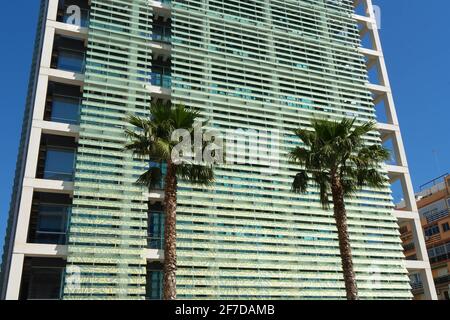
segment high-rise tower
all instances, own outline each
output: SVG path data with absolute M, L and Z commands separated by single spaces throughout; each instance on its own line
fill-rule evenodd
M 369 144 L 393 139 L 397 163 L 384 167 L 392 182 L 402 181 L 409 206 L 407 211 L 395 213 L 389 186 L 382 190 L 365 189 L 348 202 L 350 231 L 358 284 L 362 298 L 408 299 L 412 298 L 407 269 L 419 269 L 427 280 L 431 279 L 426 249 L 421 250 L 420 261 L 405 261 L 399 236 L 397 219 L 419 220 L 382 53 L 371 1 L 287 0 L 248 1 L 228 0 L 176 0 L 159 2 L 142 0 L 43 0 L 41 9 L 3 262 L 2 293 L 8 299 L 160 299 L 163 228 L 162 191 L 147 192 L 133 183 L 147 165 L 122 149 L 126 140 L 123 132 L 126 114 L 148 115 L 147 107 L 152 100 L 179 102 L 199 109 L 210 127 L 235 138 L 244 149 L 258 148 L 258 158 L 218 167 L 216 185 L 207 190 L 181 183 L 178 193 L 178 261 L 177 284 L 179 298 L 263 298 L 328 299 L 345 297 L 336 232 L 332 213 L 321 209 L 315 190 L 301 196 L 290 193 L 290 186 L 295 170 L 285 156 L 291 148 L 300 143 L 290 131 L 299 126 L 308 127 L 313 117 L 333 119 L 356 117 L 359 122 L 376 119 L 375 107 L 385 107 L 387 122 L 366 138 Z M 361 37 L 370 34 L 373 48 L 362 48 Z M 368 69 L 378 70 L 378 83 L 370 83 Z M 418 247 L 424 246 L 423 234 L 419 230 L 415 236 Z M 435 297 L 432 279 L 426 286 L 429 297 Z M 355 14 L 355 8 L 361 6 L 366 15 Z M 152 209 L 147 214 L 147 201 L 152 200 Z

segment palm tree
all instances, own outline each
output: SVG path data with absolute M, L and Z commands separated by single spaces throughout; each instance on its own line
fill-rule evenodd
M 347 214 L 344 199 L 355 196 L 356 192 L 365 186 L 379 189 L 386 185 L 387 179 L 385 175 L 380 172 L 380 164 L 390 158 L 389 151 L 379 144 L 366 145 L 363 137 L 376 129 L 375 122 L 368 122 L 359 126 L 355 125 L 356 119 L 344 119 L 339 122 L 323 120 L 316 120 L 312 121 L 313 132 L 302 128 L 293 131 L 302 141 L 305 147 L 297 147 L 290 152 L 290 157 L 294 163 L 304 167 L 295 176 L 292 187 L 293 191 L 299 193 L 306 193 L 309 182 L 318 187 L 320 194 L 320 202 L 325 210 L 330 209 L 330 196 L 331 196 L 334 208 L 334 216 L 338 232 L 339 245 L 347 298 L 349 300 L 358 300 L 358 292 L 352 258 L 347 221 Z
M 172 140 L 172 136 L 175 130 L 184 129 L 192 135 L 195 123 L 199 120 L 200 114 L 196 111 L 189 109 L 182 105 L 171 106 L 170 104 L 155 103 L 150 106 L 150 118 L 145 118 L 132 115 L 127 118 L 133 129 L 126 129 L 126 134 L 130 141 L 125 147 L 137 156 L 149 162 L 149 169 L 138 178 L 137 183 L 144 186 L 150 190 L 161 184 L 162 176 L 161 166 L 156 166 L 152 164 L 166 164 L 167 168 L 164 187 L 165 196 L 164 201 L 165 219 L 164 242 L 164 281 L 163 296 L 164 300 L 176 300 L 176 272 L 177 266 L 176 243 L 176 229 L 177 187 L 179 179 L 196 185 L 209 186 L 214 182 L 214 173 L 212 164 L 208 164 L 180 161 L 175 161 L 172 157 L 172 153 L 180 141 Z

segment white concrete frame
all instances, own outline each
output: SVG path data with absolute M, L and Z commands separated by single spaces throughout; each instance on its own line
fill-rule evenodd
M 27 243 L 28 231 L 34 192 L 63 193 L 73 195 L 74 183 L 36 179 L 37 165 L 42 134 L 48 134 L 74 137 L 78 140 L 79 132 L 79 126 L 45 121 L 44 116 L 48 85 L 50 81 L 83 87 L 84 81 L 84 75 L 66 71 L 51 69 L 51 60 L 55 35 L 69 36 L 87 41 L 88 35 L 88 29 L 62 23 L 57 21 L 58 0 L 48 0 L 46 18 L 39 64 L 39 70 L 36 81 L 34 102 L 32 108 L 31 128 L 29 134 L 29 141 L 26 147 L 27 156 L 23 168 L 24 172 L 19 192 L 21 194 L 14 224 L 14 236 L 12 250 L 9 260 L 9 271 L 5 296 L 5 300 L 18 300 L 19 298 L 23 266 L 25 257 L 40 257 L 67 258 L 67 245 L 44 245 Z M 152 43 L 152 47 L 155 51 L 154 56 L 162 56 L 165 60 L 171 56 L 171 46 L 166 44 Z M 149 85 L 148 88 L 154 97 L 166 100 L 170 99 L 171 91 L 168 89 Z M 162 261 L 164 256 L 162 250 L 145 250 L 143 254 L 149 261 Z M 154 1 L 149 4 L 153 5 L 160 16 L 170 17 L 170 6 Z M 161 201 L 163 194 L 159 192 L 155 192 L 148 195 L 152 200 Z
M 16 214 L 15 233 L 6 288 L 5 300 L 15 300 L 19 298 L 24 259 L 28 256 L 37 257 L 66 257 L 68 249 L 64 246 L 32 244 L 27 243 L 29 223 L 34 192 L 44 192 L 72 194 L 73 190 L 73 183 L 37 179 L 36 174 L 40 145 L 42 134 L 49 134 L 67 136 L 78 138 L 79 126 L 44 121 L 44 116 L 48 85 L 49 81 L 52 81 L 83 86 L 83 75 L 59 70 L 51 69 L 51 63 L 54 39 L 56 34 L 66 35 L 84 40 L 87 39 L 87 29 L 65 24 L 57 21 L 58 0 L 48 0 L 47 11 L 42 47 L 40 56 L 39 67 L 32 110 L 32 120 L 26 152 L 26 162 L 19 192 L 21 196 L 19 202 L 18 210 Z
M 414 242 L 417 252 L 418 261 L 405 260 L 405 265 L 409 272 L 420 272 L 424 287 L 424 291 L 426 299 L 437 300 L 437 296 L 427 252 L 426 245 L 415 198 L 414 190 L 409 171 L 406 154 L 403 142 L 393 96 L 383 53 L 374 8 L 371 0 L 355 0 L 354 3 L 355 8 L 360 5 L 364 6 L 366 14 L 365 16 L 355 14 L 354 17 L 362 27 L 360 33 L 361 39 L 368 34 L 370 37 L 372 48 L 361 48 L 360 51 L 367 59 L 367 66 L 369 71 L 372 68 L 377 68 L 378 80 L 379 84 L 368 84 L 367 86 L 373 94 L 374 98 L 374 102 L 376 106 L 383 101 L 385 108 L 386 116 L 388 123 L 383 123 L 378 125 L 383 143 L 387 141 L 392 140 L 395 155 L 396 165 L 387 165 L 386 167 L 392 184 L 400 180 L 402 186 L 406 207 L 406 211 L 394 211 L 394 215 L 399 221 L 399 223 L 407 221 L 412 225 Z
M 61 181 L 49 181 L 36 179 L 36 169 L 41 137 L 44 132 L 58 135 L 78 137 L 79 127 L 44 121 L 44 114 L 48 82 L 52 81 L 82 86 L 84 78 L 81 74 L 51 69 L 51 58 L 55 34 L 67 35 L 86 40 L 88 32 L 86 28 L 79 28 L 56 21 L 58 6 L 58 0 L 48 0 L 47 18 L 41 55 L 40 68 L 36 86 L 36 93 L 34 101 L 32 125 L 27 152 L 25 171 L 21 188 L 21 196 L 17 219 L 13 249 L 10 262 L 10 269 L 6 293 L 6 300 L 17 300 L 19 296 L 22 275 L 23 263 L 26 256 L 63 258 L 67 257 L 67 246 L 28 244 L 27 237 L 31 208 L 34 191 L 73 194 L 73 184 Z M 384 140 L 393 139 L 398 166 L 388 166 L 389 175 L 393 181 L 400 179 L 404 189 L 408 211 L 395 211 L 394 214 L 399 220 L 412 222 L 414 229 L 414 240 L 420 261 L 406 261 L 406 268 L 411 271 L 420 271 L 424 285 L 426 297 L 430 299 L 437 299 L 426 248 L 411 180 L 392 95 L 371 0 L 356 0 L 355 7 L 362 1 L 367 9 L 367 16 L 354 15 L 358 22 L 365 25 L 362 36 L 365 32 L 371 32 L 373 49 L 360 49 L 369 61 L 368 68 L 377 63 L 381 85 L 368 84 L 368 88 L 375 94 L 375 104 L 384 99 L 389 124 L 379 124 L 380 131 Z M 148 88 L 155 97 L 169 99 L 170 91 L 166 89 L 150 86 Z M 146 250 L 145 255 L 148 260 L 160 262 L 163 258 L 163 252 L 156 250 Z M 170 46 L 155 44 L 155 51 L 161 55 L 170 55 Z M 158 11 L 170 10 L 157 1 L 152 3 Z M 163 196 L 157 193 L 149 195 L 153 200 L 160 201 Z

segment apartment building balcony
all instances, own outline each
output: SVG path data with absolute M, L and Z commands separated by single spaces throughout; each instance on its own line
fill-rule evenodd
M 450 216 L 450 209 L 443 209 L 445 210 L 437 211 L 434 212 L 434 211 L 424 215 L 426 219 L 427 224 L 430 224 L 438 221 L 448 217 Z
M 433 264 L 441 262 L 450 260 L 450 242 L 449 242 L 430 248 L 428 248 L 428 254 L 430 261 L 431 264 Z
M 153 25 L 152 36 L 152 40 L 157 42 L 170 43 L 171 43 L 172 39 L 172 34 L 171 30 L 170 23 L 166 23 L 164 25 L 163 22 L 158 22 L 160 23 L 156 23 Z
M 436 285 L 442 285 L 449 284 L 450 282 L 450 275 L 446 275 L 444 276 L 438 277 L 434 279 Z
M 152 72 L 151 74 L 151 78 L 150 82 L 152 86 L 156 86 L 167 89 L 170 89 L 172 84 L 172 79 L 171 75 L 163 74 L 155 72 Z
M 152 60 L 152 72 L 147 76 L 149 77 L 148 81 L 149 83 L 148 88 L 152 94 L 153 97 L 160 99 L 166 100 L 170 100 L 171 94 L 172 79 L 171 72 L 171 63 L 170 59 L 166 59 L 161 56 L 157 56 L 159 57 Z

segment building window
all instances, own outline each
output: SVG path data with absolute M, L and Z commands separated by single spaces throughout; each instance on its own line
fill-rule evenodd
M 440 226 L 436 225 L 425 229 L 425 236 L 428 237 L 432 237 L 434 235 L 439 234 L 440 230 L 439 231 L 439 227 Z
M 50 244 L 66 244 L 66 239 L 67 225 L 69 213 L 70 208 L 68 206 L 58 205 L 40 205 L 38 209 L 38 213 L 36 235 L 34 241 L 35 243 Z
M 82 73 L 84 69 L 84 53 L 79 51 L 67 49 L 59 49 L 58 63 L 57 67 L 59 70 L 72 71 L 70 72 Z
M 164 243 L 164 215 L 162 211 L 151 211 L 149 217 L 149 225 L 148 229 L 149 247 L 151 249 L 155 249 L 162 250 Z
M 162 294 L 163 288 L 163 269 L 161 263 L 150 263 L 147 268 L 147 282 L 146 291 L 147 291 L 146 295 L 148 300 L 162 300 L 163 296 Z
M 66 262 L 62 259 L 54 259 L 30 257 L 26 257 L 24 261 L 23 268 L 21 285 L 19 296 L 19 300 L 58 300 L 62 298 L 64 275 Z
M 446 223 L 445 223 L 442 225 L 443 231 L 444 232 L 450 231 L 450 226 L 448 222 Z
M 59 96 L 54 96 L 52 104 L 51 121 L 70 124 L 79 124 L 80 103 L 80 99 L 78 98 Z
M 33 268 L 31 272 L 30 287 L 29 291 L 28 300 L 59 300 L 61 297 L 61 292 L 63 277 L 63 268 L 49 268 L 40 267 L 36 268 Z
M 74 176 L 74 172 L 75 154 L 74 150 L 54 147 L 48 147 L 46 154 L 44 175 L 44 179 L 55 180 L 69 181 L 73 181 Z

